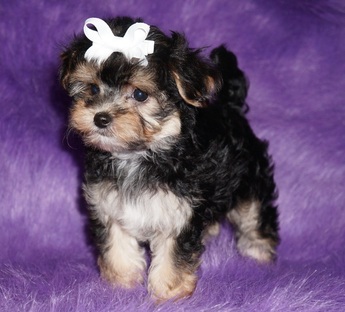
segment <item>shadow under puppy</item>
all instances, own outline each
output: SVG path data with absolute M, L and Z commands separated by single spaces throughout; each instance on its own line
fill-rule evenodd
M 148 274 L 148 289 L 158 301 L 189 296 L 194 291 L 197 280 L 196 272 L 199 266 L 205 234 L 217 232 L 219 221 L 225 216 L 234 227 L 239 253 L 262 262 L 269 262 L 275 258 L 275 249 L 279 241 L 278 232 L 277 210 L 275 205 L 276 189 L 273 177 L 273 166 L 267 151 L 267 143 L 258 139 L 252 131 L 245 117 L 246 105 L 247 83 L 242 71 L 237 66 L 236 57 L 222 46 L 212 51 L 210 60 L 203 59 L 199 50 L 190 49 L 186 40 L 179 32 L 166 37 L 159 29 L 129 18 L 116 18 L 105 22 L 98 19 L 87 20 L 85 34 L 78 36 L 63 53 L 60 74 L 61 83 L 74 101 L 70 111 L 70 126 L 80 134 L 86 146 L 86 162 L 84 190 L 95 240 L 99 250 L 98 262 L 102 277 L 116 285 L 130 288 L 143 281 L 146 265 L 143 242 L 149 243 L 152 259 Z M 131 26 L 138 27 L 131 41 L 143 37 L 138 45 L 129 48 Z M 92 41 L 90 33 L 100 37 L 104 27 L 108 36 L 103 43 L 96 38 Z M 146 51 L 140 50 L 140 44 L 152 45 Z

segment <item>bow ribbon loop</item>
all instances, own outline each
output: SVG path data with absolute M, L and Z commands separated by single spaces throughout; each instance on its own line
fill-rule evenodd
M 98 18 L 90 18 L 85 21 L 84 28 L 84 34 L 92 42 L 92 46 L 86 51 L 85 56 L 87 61 L 96 60 L 99 64 L 104 61 L 114 52 L 122 52 L 129 60 L 135 58 L 140 60 L 143 66 L 147 66 L 148 62 L 146 56 L 154 52 L 154 41 L 146 39 L 150 29 L 150 26 L 144 23 L 136 23 L 130 26 L 124 36 L 122 37 L 115 36 L 106 22 Z M 93 25 L 96 30 L 91 29 L 88 25 Z

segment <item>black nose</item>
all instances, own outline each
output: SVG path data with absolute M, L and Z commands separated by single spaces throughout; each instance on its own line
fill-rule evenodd
M 108 113 L 104 112 L 99 112 L 101 113 L 97 113 L 94 117 L 94 124 L 99 128 L 105 128 L 111 123 L 112 119 L 112 118 Z

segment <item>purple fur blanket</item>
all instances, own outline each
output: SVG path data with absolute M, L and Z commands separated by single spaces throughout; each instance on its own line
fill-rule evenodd
M 345 311 L 345 49 L 345 5 L 343 0 L 212 0 L 136 1 L 101 0 L 76 1 L 10 0 L 0 4 L 0 221 L 0 311 Z M 249 104 L 251 108 L 249 118 L 258 136 L 270 140 L 270 149 L 276 164 L 276 178 L 280 194 L 279 205 L 282 242 L 278 250 L 279 259 L 274 266 L 261 266 L 237 255 L 230 227 L 224 225 L 220 236 L 209 242 L 199 272 L 200 279 L 194 294 L 190 299 L 155 306 L 148 296 L 144 285 L 132 290 L 115 289 L 100 280 L 93 249 L 89 242 L 85 210 L 80 190 L 82 159 L 81 144 L 75 136 L 66 134 L 69 100 L 59 85 L 57 74 L 61 47 L 82 30 L 84 20 L 90 17 L 110 17 L 118 15 L 142 16 L 147 23 L 159 26 L 166 32 L 173 30 L 184 32 L 189 39 L 192 47 L 215 47 L 224 43 L 237 54 L 240 65 L 250 79 Z

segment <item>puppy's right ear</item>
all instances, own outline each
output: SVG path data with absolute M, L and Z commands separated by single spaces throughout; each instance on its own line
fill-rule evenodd
M 67 50 L 63 51 L 60 57 L 61 60 L 61 64 L 59 74 L 59 79 L 61 84 L 65 90 L 68 90 L 68 86 L 70 81 L 70 77 L 76 66 L 77 60 L 77 54 L 75 50 L 69 49 L 65 49 Z
M 84 62 L 85 62 L 85 53 L 91 45 L 91 43 L 85 36 L 81 35 L 82 36 L 75 36 L 74 39 L 70 45 L 66 47 L 60 56 L 61 62 L 59 77 L 61 85 L 68 91 L 69 86 L 71 78 L 71 74 L 76 70 L 77 66 Z

